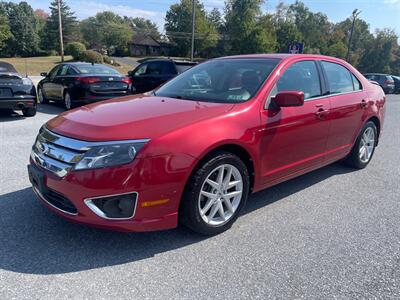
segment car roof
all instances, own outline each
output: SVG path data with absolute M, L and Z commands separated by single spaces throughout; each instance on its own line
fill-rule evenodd
M 245 58 L 255 58 L 278 59 L 302 58 L 319 59 L 327 59 L 331 60 L 332 59 L 340 61 L 342 61 L 343 60 L 334 57 L 316 54 L 297 54 L 281 53 L 278 53 L 274 54 L 251 54 L 241 55 L 229 56 L 218 58 L 219 59 L 229 59 L 234 58 L 232 59 Z

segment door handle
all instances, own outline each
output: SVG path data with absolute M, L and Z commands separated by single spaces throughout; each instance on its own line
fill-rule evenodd
M 361 107 L 363 108 L 367 108 L 368 107 L 368 103 L 364 98 L 361 102 Z
M 316 117 L 321 120 L 325 119 L 326 117 L 329 113 L 329 111 L 322 108 L 322 107 L 320 108 L 319 108 L 317 112 L 315 112 Z

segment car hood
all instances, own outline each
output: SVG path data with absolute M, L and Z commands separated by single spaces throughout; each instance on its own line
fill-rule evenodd
M 109 100 L 84 106 L 74 110 L 63 113 L 48 122 L 45 126 L 50 130 L 61 135 L 87 141 L 103 141 L 136 139 L 154 139 L 167 133 L 172 131 L 206 119 L 218 116 L 232 109 L 233 104 L 227 104 L 203 102 L 169 98 L 138 95 L 140 96 L 131 96 Z

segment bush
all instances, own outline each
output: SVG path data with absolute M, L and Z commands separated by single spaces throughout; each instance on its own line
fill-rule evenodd
M 79 42 L 72 42 L 66 45 L 66 54 L 67 54 L 72 56 L 74 60 L 80 60 L 82 55 L 86 50 L 86 46 L 83 44 Z
M 104 55 L 103 57 L 104 63 L 112 65 L 114 61 L 113 59 L 112 59 L 108 56 Z
M 82 61 L 92 63 L 102 63 L 104 62 L 103 57 L 101 54 L 95 51 L 91 50 L 86 50 L 81 54 L 80 59 Z

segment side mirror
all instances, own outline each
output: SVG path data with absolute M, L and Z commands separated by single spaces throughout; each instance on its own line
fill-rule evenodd
M 273 100 L 278 107 L 291 107 L 302 106 L 304 103 L 304 92 L 300 91 L 285 91 L 278 93 L 273 99 Z
M 44 72 L 43 72 L 39 74 L 43 77 L 47 77 L 48 73 Z

